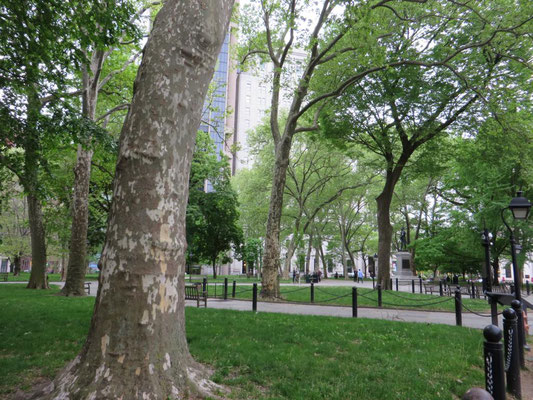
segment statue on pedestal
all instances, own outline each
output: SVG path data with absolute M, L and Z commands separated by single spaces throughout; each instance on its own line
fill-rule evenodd
M 400 251 L 404 251 L 407 249 L 407 245 L 406 234 L 404 227 L 401 228 L 400 239 Z

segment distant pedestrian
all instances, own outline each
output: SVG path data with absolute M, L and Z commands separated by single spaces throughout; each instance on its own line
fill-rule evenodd
M 296 280 L 296 269 L 293 269 L 292 280 L 294 284 Z
M 358 282 L 363 283 L 363 278 L 364 276 L 362 271 L 361 270 L 360 268 L 358 271 Z
M 318 280 L 320 283 L 322 275 L 322 271 L 320 269 L 317 274 L 318 276 Z

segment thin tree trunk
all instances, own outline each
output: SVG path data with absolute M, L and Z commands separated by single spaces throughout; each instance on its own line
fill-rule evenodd
M 311 233 L 309 236 L 308 242 L 308 246 L 306 254 L 305 263 L 305 270 L 306 274 L 309 274 L 310 272 L 310 265 L 312 246 L 313 236 Z
M 27 196 L 30 232 L 31 239 L 32 259 L 31 272 L 29 282 L 26 288 L 35 289 L 48 289 L 48 284 L 46 278 L 46 253 L 45 234 L 40 200 L 30 191 Z
M 294 236 L 290 241 L 287 250 L 286 258 L 285 260 L 284 271 L 283 275 L 284 279 L 288 279 L 291 265 L 291 261 L 294 254 L 296 248 L 295 243 Z
M 320 257 L 323 265 L 324 273 L 324 278 L 328 279 L 328 270 L 326 261 L 321 240 L 318 242 L 320 243 L 318 247 L 318 248 L 320 252 Z
M 186 339 L 184 307 L 185 221 L 190 166 L 196 133 L 200 122 L 202 105 L 227 28 L 233 0 L 224 0 L 215 2 L 167 0 L 156 18 L 135 83 L 133 102 L 122 130 L 106 242 L 101 259 L 102 268 L 94 313 L 88 338 L 80 354 L 57 378 L 50 394 L 38 398 L 55 399 L 159 399 L 213 396 L 214 383 L 208 381 L 205 371 L 191 359 Z
M 316 246 L 315 249 L 314 266 L 314 272 L 316 272 L 318 273 L 320 269 L 320 256 L 318 246 Z

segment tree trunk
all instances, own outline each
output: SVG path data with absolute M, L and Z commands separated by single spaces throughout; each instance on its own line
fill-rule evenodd
M 74 189 L 72 205 L 72 217 L 71 234 L 69 250 L 69 264 L 67 270 L 66 282 L 61 292 L 64 295 L 85 296 L 84 284 L 87 265 L 87 244 L 89 188 L 91 172 L 91 164 L 93 152 L 90 148 L 90 137 L 85 143 L 78 145 L 76 165 L 74 171 Z M 83 93 L 82 98 L 82 115 L 90 120 L 95 121 L 98 93 L 98 86 L 104 55 L 103 50 L 93 50 L 89 65 L 83 65 L 82 70 Z
M 493 274 L 493 285 L 498 286 L 499 286 L 499 277 L 500 273 L 499 260 L 499 256 L 497 255 L 495 255 L 492 262 Z
M 72 205 L 72 220 L 69 259 L 69 264 L 67 268 L 66 281 L 61 293 L 66 296 L 85 296 L 84 284 L 87 265 L 87 242 L 88 220 L 88 202 L 90 175 L 91 168 L 92 150 L 83 149 L 81 145 L 78 145 L 76 166 L 74 170 L 74 191 Z
M 295 251 L 296 247 L 296 241 L 295 236 L 294 234 L 290 241 L 287 249 L 287 253 L 285 261 L 283 276 L 284 279 L 288 279 L 291 265 L 291 261 Z
M 314 272 L 318 273 L 320 269 L 320 256 L 318 246 L 315 246 L 315 250 L 314 265 Z
M 377 266 L 378 272 L 377 276 L 378 284 L 381 284 L 383 289 L 390 289 L 390 251 L 392 239 L 392 227 L 390 221 L 390 206 L 393 192 L 393 188 L 386 184 L 384 189 L 380 195 L 376 198 L 377 206 L 378 238 L 378 264 Z
M 313 235 L 309 235 L 307 253 L 306 251 L 305 266 L 305 270 L 306 274 L 309 274 L 310 272 L 310 264 L 312 247 Z
M 284 188 L 285 188 L 286 174 L 289 162 L 290 149 L 292 138 L 291 136 L 284 136 L 282 140 L 276 145 L 276 161 L 274 167 L 273 179 L 267 224 L 262 274 L 261 298 L 279 298 L 280 296 L 278 273 L 280 266 L 280 242 L 279 240 Z
M 322 244 L 322 240 L 319 240 L 319 244 L 318 249 L 320 253 L 320 257 L 323 265 L 324 273 L 324 278 L 328 279 L 328 269 L 324 253 Z
M 42 210 L 40 200 L 35 196 L 34 191 L 30 191 L 27 196 L 29 221 L 32 253 L 32 261 L 30 279 L 27 288 L 34 289 L 48 289 L 48 284 L 46 278 L 46 251 L 45 234 L 43 222 Z
M 20 252 L 14 256 L 14 265 L 13 274 L 14 276 L 18 276 L 20 275 L 21 267 L 21 252 Z
M 183 398 L 213 395 L 214 384 L 208 380 L 204 370 L 191 359 L 186 341 L 184 308 L 185 222 L 190 165 L 196 133 L 200 122 L 202 105 L 227 28 L 233 0 L 224 0 L 216 2 L 167 0 L 156 18 L 136 80 L 133 101 L 122 131 L 114 185 L 114 193 L 101 265 L 100 283 L 89 335 L 81 353 L 58 377 L 50 389 L 47 399 L 154 399 Z
M 213 259 L 211 263 L 212 264 L 213 272 L 213 279 L 217 279 L 216 263 L 216 259 Z

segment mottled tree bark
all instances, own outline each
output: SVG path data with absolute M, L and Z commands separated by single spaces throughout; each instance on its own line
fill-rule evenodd
M 223 0 L 215 2 L 167 0 L 155 20 L 153 30 L 145 48 L 143 60 L 136 77 L 133 101 L 122 131 L 114 185 L 113 198 L 105 244 L 101 260 L 102 268 L 95 308 L 87 341 L 77 357 L 38 398 L 53 399 L 171 399 L 192 397 L 196 395 L 212 395 L 215 385 L 208 380 L 204 370 L 191 359 L 186 341 L 184 307 L 185 221 L 190 165 L 196 132 L 199 126 L 203 102 L 229 21 L 233 0 Z

